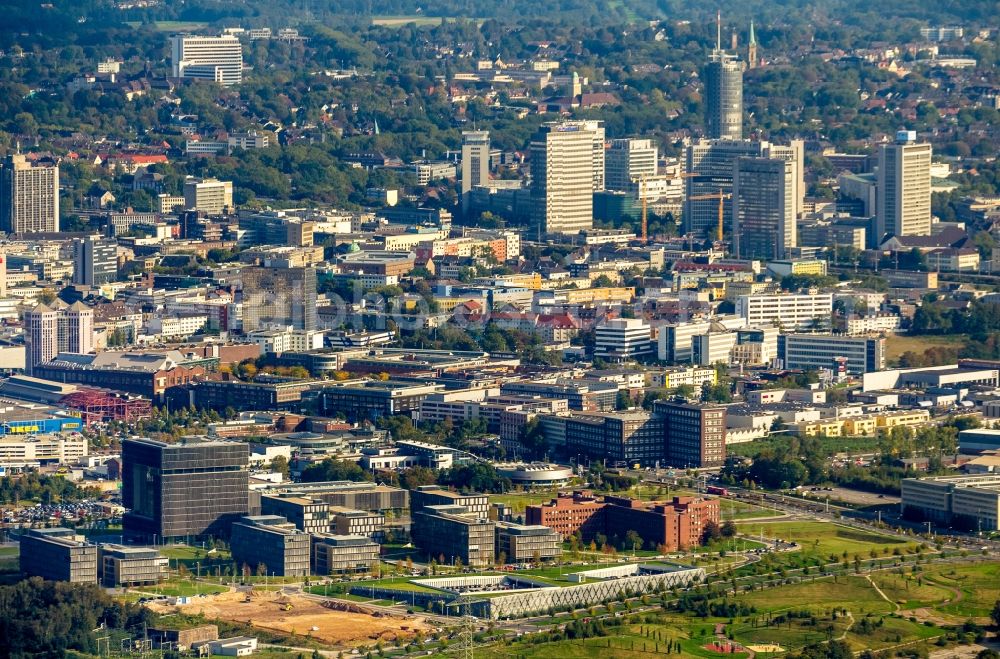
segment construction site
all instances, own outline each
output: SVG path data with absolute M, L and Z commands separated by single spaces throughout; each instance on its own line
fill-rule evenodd
M 433 629 L 422 617 L 409 615 L 392 615 L 357 604 L 339 600 L 325 600 L 299 594 L 274 591 L 234 591 L 194 598 L 183 604 L 152 602 L 146 605 L 155 613 L 167 614 L 178 610 L 186 614 L 202 614 L 207 621 L 220 620 L 248 624 L 258 629 L 316 639 L 336 647 L 355 647 L 380 641 L 384 644 L 408 643 L 418 632 L 425 634 Z

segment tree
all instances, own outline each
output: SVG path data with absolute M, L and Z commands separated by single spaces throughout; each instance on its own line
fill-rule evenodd
M 996 627 L 1000 628 L 1000 599 L 998 599 L 995 604 L 991 612 L 990 616 L 993 622 Z
M 737 533 L 737 526 L 733 520 L 728 520 L 721 526 L 721 536 L 729 538 L 734 537 Z
M 303 482 L 315 482 L 345 480 L 359 482 L 373 480 L 373 477 L 356 463 L 339 460 L 329 456 L 321 462 L 312 464 L 304 469 L 301 477 Z
M 633 552 L 642 547 L 643 543 L 643 540 L 639 534 L 635 530 L 629 529 L 626 534 L 626 544 L 632 548 Z
M 283 478 L 287 480 L 290 476 L 290 472 L 288 460 L 283 455 L 279 455 L 272 459 L 270 467 L 273 472 L 281 474 Z
M 704 523 L 701 540 L 703 545 L 707 545 L 716 540 L 722 537 L 721 529 L 715 521 L 711 520 Z

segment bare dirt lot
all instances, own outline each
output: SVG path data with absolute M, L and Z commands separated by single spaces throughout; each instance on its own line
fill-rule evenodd
M 190 603 L 179 607 L 184 613 L 203 614 L 210 619 L 217 618 L 230 621 L 250 624 L 261 629 L 312 637 L 331 644 L 355 646 L 379 640 L 388 643 L 410 639 L 417 630 L 427 632 L 430 628 L 419 615 L 402 617 L 331 610 L 323 606 L 317 601 L 298 595 L 287 595 L 270 592 L 256 594 L 246 603 L 246 594 L 233 591 L 203 598 L 196 598 Z M 159 613 L 168 612 L 176 607 L 151 602 L 150 608 Z

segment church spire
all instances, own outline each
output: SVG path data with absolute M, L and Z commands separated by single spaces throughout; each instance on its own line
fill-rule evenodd
M 759 62 L 758 60 L 757 43 L 753 20 L 750 21 L 749 36 L 747 50 L 747 68 L 756 68 Z

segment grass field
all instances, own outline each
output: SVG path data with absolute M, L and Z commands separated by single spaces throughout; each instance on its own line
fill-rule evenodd
M 933 584 L 929 578 L 906 570 L 903 575 L 896 572 L 881 572 L 871 575 L 872 580 L 885 594 L 888 598 L 899 604 L 902 608 L 909 609 L 939 605 L 954 597 L 953 592 L 947 588 Z
M 183 21 L 155 21 L 152 25 L 155 30 L 163 32 L 186 32 L 199 30 L 208 26 L 207 22 Z M 134 21 L 127 23 L 134 28 L 142 27 L 142 23 Z
M 963 618 L 969 617 L 983 619 L 988 617 L 994 605 L 1000 598 L 1000 564 L 995 563 L 950 567 L 944 567 L 926 572 L 925 580 L 949 590 L 952 595 L 949 602 L 935 608 L 942 612 Z
M 886 338 L 886 359 L 888 364 L 894 364 L 904 352 L 910 351 L 920 354 L 932 347 L 946 347 L 963 348 L 969 337 L 963 334 L 954 334 L 956 335 L 928 336 L 890 335 Z
M 867 558 L 873 549 L 881 555 L 887 547 L 890 552 L 897 547 L 901 551 L 914 549 L 918 543 L 907 543 L 896 538 L 863 531 L 826 522 L 813 522 L 799 521 L 793 522 L 755 523 L 751 521 L 738 523 L 739 530 L 752 538 L 763 536 L 764 540 L 778 538 L 782 540 L 795 542 L 801 545 L 803 555 L 811 554 L 827 557 L 834 555 L 839 558 L 845 551 L 850 556 L 857 554 L 863 558 Z
M 380 16 L 372 18 L 372 24 L 387 27 L 399 27 L 405 25 L 427 26 L 428 25 L 439 25 L 443 20 L 447 22 L 455 22 L 460 19 L 452 17 L 447 18 L 426 16 Z M 484 19 L 467 19 L 475 21 L 478 25 L 482 23 Z
M 229 587 L 203 582 L 197 582 L 192 579 L 173 579 L 160 584 L 140 587 L 136 589 L 144 593 L 156 594 L 166 596 L 189 596 L 201 594 L 214 594 L 227 591 Z

